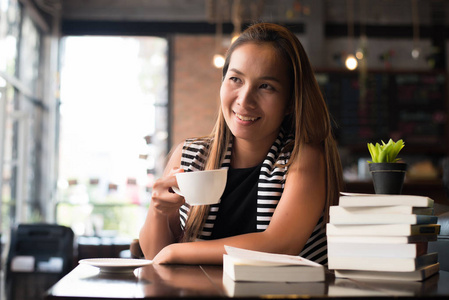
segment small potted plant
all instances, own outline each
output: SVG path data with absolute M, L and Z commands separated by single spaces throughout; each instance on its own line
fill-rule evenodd
M 407 168 L 407 163 L 398 162 L 401 160 L 397 156 L 405 145 L 402 139 L 395 142 L 391 139 L 386 144 L 382 140 L 382 144 L 376 143 L 375 145 L 371 143 L 367 144 L 372 160 L 368 161 L 369 165 L 369 170 L 373 179 L 374 189 L 376 194 L 401 194 Z

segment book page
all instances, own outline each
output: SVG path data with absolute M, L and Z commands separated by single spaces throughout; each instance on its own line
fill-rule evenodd
M 341 196 L 358 197 L 380 197 L 389 198 L 387 197 L 394 198 L 403 198 L 407 197 L 412 198 L 429 198 L 425 196 L 414 195 L 396 194 L 397 195 L 391 194 L 377 194 L 361 193 L 341 192 L 340 193 Z
M 272 266 L 279 265 L 277 266 L 286 265 L 301 265 L 317 267 L 323 266 L 322 265 L 299 256 L 269 253 L 249 250 L 233 247 L 225 245 L 225 249 L 228 255 L 236 259 L 243 264 L 251 265 Z

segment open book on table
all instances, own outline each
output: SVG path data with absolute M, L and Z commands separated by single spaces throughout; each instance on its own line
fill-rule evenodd
M 226 253 L 223 258 L 223 270 L 233 281 L 255 281 L 278 282 L 319 282 L 325 280 L 325 267 L 319 264 L 301 257 L 292 255 L 275 254 L 249 250 L 227 246 L 225 246 Z

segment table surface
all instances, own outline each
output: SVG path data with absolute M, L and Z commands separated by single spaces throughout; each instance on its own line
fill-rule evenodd
M 151 265 L 136 269 L 134 272 L 122 273 L 101 273 L 98 268 L 87 265 L 79 265 L 46 292 L 45 300 L 64 299 L 102 299 L 106 298 L 117 299 L 147 299 L 162 298 L 166 299 L 181 298 L 219 298 L 228 297 L 251 298 L 310 298 L 315 299 L 332 298 L 339 299 L 359 297 L 381 297 L 386 298 L 409 297 L 420 298 L 449 297 L 449 272 L 442 271 L 422 282 L 365 281 L 335 278 L 329 273 L 325 282 L 303 283 L 284 283 L 234 282 L 223 275 L 222 266 L 200 265 Z

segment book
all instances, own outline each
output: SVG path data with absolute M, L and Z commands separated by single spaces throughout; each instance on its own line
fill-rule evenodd
M 426 215 L 404 214 L 332 214 L 335 209 L 330 211 L 330 218 L 329 222 L 333 224 L 436 224 L 438 220 L 438 216 Z
M 438 254 L 434 252 L 412 258 L 403 258 L 369 257 L 344 257 L 328 256 L 328 265 L 329 269 L 338 270 L 359 270 L 380 271 L 403 272 L 409 272 L 414 271 L 424 266 L 437 263 L 438 261 Z
M 328 256 L 345 257 L 394 257 L 411 258 L 420 256 L 427 253 L 427 242 L 414 243 L 408 244 L 370 243 L 339 243 L 328 241 Z
M 278 298 L 287 298 L 296 297 L 297 295 L 320 296 L 325 295 L 327 290 L 325 282 L 262 282 L 236 281 L 232 280 L 227 274 L 223 274 L 222 281 L 225 292 L 228 297 L 247 297 L 268 298 L 274 295 Z
M 407 195 L 391 195 L 369 194 L 354 194 L 344 193 L 339 199 L 339 206 L 346 207 L 374 206 L 390 206 L 405 205 L 417 207 L 434 207 L 434 200 L 428 197 L 423 196 Z
M 417 207 L 405 205 L 397 205 L 395 206 L 368 206 L 354 207 L 332 206 L 330 208 L 330 212 L 335 215 L 360 214 L 405 214 L 428 215 L 433 215 L 434 211 L 433 207 Z
M 243 249 L 227 246 L 225 246 L 226 253 L 223 257 L 223 272 L 229 276 L 233 281 L 255 281 L 278 282 L 319 282 L 325 280 L 325 270 L 324 266 L 299 256 L 278 254 L 268 253 Z
M 370 224 L 348 225 L 332 224 L 328 223 L 326 227 L 328 237 L 333 235 L 346 236 L 400 236 L 423 235 L 435 235 L 439 234 L 440 230 L 440 224 L 422 224 L 418 225 L 406 224 Z
M 413 243 L 426 242 L 437 241 L 438 234 L 429 234 L 427 235 L 423 235 L 401 236 L 337 236 L 339 235 L 328 236 L 327 239 L 328 243 L 357 243 L 380 244 L 404 244 Z
M 363 280 L 368 279 L 383 280 L 406 281 L 422 281 L 426 279 L 439 272 L 440 268 L 440 263 L 435 263 L 421 267 L 416 270 L 408 272 L 384 272 L 380 271 L 350 270 L 335 270 L 334 272 L 336 278 L 342 278 L 359 279 Z

